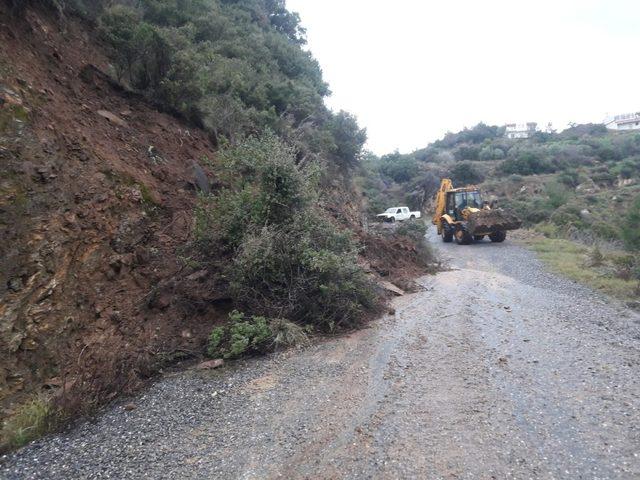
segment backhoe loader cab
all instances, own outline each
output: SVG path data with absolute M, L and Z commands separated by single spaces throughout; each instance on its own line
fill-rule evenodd
M 492 242 L 503 242 L 506 237 L 506 231 L 520 228 L 521 221 L 512 214 L 501 209 L 491 209 L 488 203 L 483 202 L 481 194 L 478 188 L 474 186 L 459 188 L 454 188 L 450 179 L 443 179 L 435 200 L 436 206 L 436 211 L 433 218 L 433 223 L 437 226 L 438 234 L 442 236 L 443 242 L 451 242 L 454 238 L 458 244 L 471 244 L 474 240 L 479 241 L 488 235 Z
M 463 210 L 468 207 L 479 209 L 483 206 L 481 194 L 479 190 L 458 189 L 447 192 L 447 197 L 446 201 L 447 209 L 447 213 L 455 217 L 459 221 L 463 220 L 462 215 Z

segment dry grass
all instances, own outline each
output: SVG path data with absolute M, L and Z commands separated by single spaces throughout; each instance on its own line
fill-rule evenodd
M 310 341 L 306 331 L 298 325 L 283 319 L 276 319 L 272 321 L 270 326 L 273 333 L 273 347 L 275 350 L 279 350 L 296 346 L 301 347 L 309 345 Z
M 54 419 L 53 410 L 50 403 L 44 397 L 36 397 L 26 403 L 22 404 L 5 422 L 2 429 L 2 449 L 11 448 L 18 448 L 48 432 L 52 428 Z
M 611 296 L 626 301 L 638 300 L 638 281 L 626 278 L 620 278 L 617 273 L 615 264 L 617 259 L 627 254 L 620 251 L 602 251 L 598 257 L 598 262 L 593 262 L 593 249 L 568 240 L 560 239 L 552 239 L 540 237 L 533 237 L 523 241 L 536 252 L 541 260 L 550 266 L 552 270 L 578 282 L 582 283 Z

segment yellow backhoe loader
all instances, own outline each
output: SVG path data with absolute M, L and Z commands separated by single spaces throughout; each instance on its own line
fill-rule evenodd
M 479 241 L 488 236 L 492 242 L 504 242 L 507 230 L 515 230 L 521 226 L 521 221 L 513 214 L 501 209 L 492 209 L 488 203 L 482 201 L 481 193 L 477 187 L 471 186 L 460 188 L 454 188 L 451 179 L 442 179 L 440 187 L 435 199 L 436 209 L 433 219 L 433 224 L 437 226 L 438 233 L 444 242 L 450 242 L 455 239 L 456 243 L 463 245 L 471 244 L 474 240 Z

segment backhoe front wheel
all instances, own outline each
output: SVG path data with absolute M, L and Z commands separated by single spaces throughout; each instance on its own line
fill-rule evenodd
M 459 229 L 454 233 L 455 240 L 458 245 L 468 245 L 472 243 L 473 241 L 473 236 L 463 229 Z
M 452 242 L 453 238 L 453 234 L 451 230 L 450 229 L 443 226 L 441 234 L 443 242 L 448 243 Z
M 490 240 L 493 242 L 498 243 L 503 242 L 506 238 L 506 232 L 504 231 L 498 231 L 489 235 Z

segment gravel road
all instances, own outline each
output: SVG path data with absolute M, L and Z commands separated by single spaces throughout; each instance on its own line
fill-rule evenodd
M 93 420 L 65 433 L 43 439 L 0 461 L 0 477 L 12 479 L 133 478 L 199 479 L 222 478 L 274 478 L 567 479 L 640 479 L 640 376 L 640 316 L 576 284 L 548 273 L 530 252 L 511 243 L 464 246 L 440 243 L 431 231 L 429 239 L 453 269 L 419 281 L 425 290 L 395 300 L 396 316 L 388 316 L 351 335 L 325 341 L 303 350 L 238 362 L 213 372 L 192 370 L 166 376 L 133 401 L 138 408 L 128 412 L 118 404 Z

